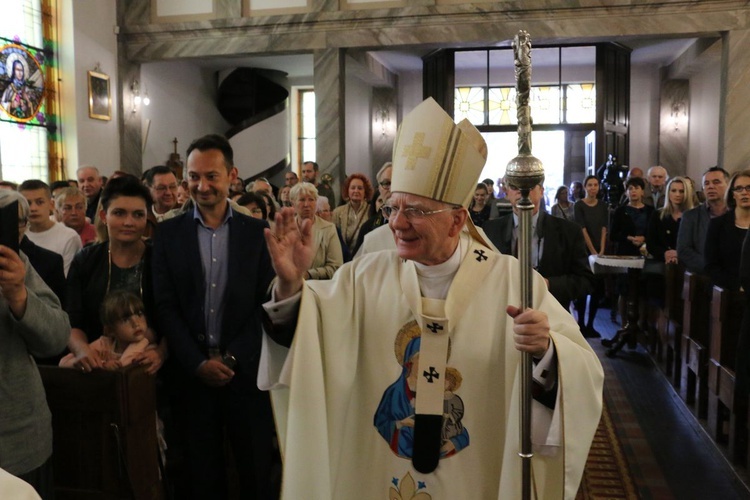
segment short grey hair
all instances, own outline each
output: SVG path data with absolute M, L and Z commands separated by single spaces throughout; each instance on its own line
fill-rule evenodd
M 92 165 L 83 165 L 85 166 L 80 166 L 76 171 L 76 175 L 78 175 L 82 170 L 87 169 L 93 169 L 98 177 L 101 177 L 101 175 L 97 167 L 96 167 Z
M 330 211 L 330 203 L 327 197 L 325 196 L 319 196 L 316 201 L 316 212 L 320 212 L 323 208 L 323 204 L 328 204 Z
M 73 197 L 78 196 L 82 198 L 84 202 L 84 208 L 88 207 L 87 206 L 87 200 L 85 195 L 78 188 L 74 187 L 69 187 L 61 190 L 55 198 L 55 206 L 56 210 L 61 211 L 63 205 L 67 199 Z
M 24 196 L 17 191 L 5 190 L 0 190 L 0 208 L 6 207 L 15 201 L 18 201 L 21 212 L 19 218 L 19 222 L 23 222 L 28 220 L 30 209 L 28 202 Z
M 376 175 L 376 179 L 378 183 L 381 181 L 381 178 L 386 169 L 391 168 L 392 168 L 393 164 L 393 163 L 389 161 L 390 162 L 385 162 Z
M 290 196 L 290 201 L 293 203 L 297 201 L 301 195 L 306 194 L 311 195 L 317 202 L 318 196 L 318 191 L 316 187 L 311 183 L 305 182 L 299 182 L 291 188 L 289 196 Z

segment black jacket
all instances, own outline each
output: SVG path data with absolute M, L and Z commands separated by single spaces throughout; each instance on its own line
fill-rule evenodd
M 574 222 L 555 217 L 540 211 L 537 222 L 537 232 L 543 239 L 542 254 L 537 271 L 549 281 L 549 290 L 566 309 L 570 302 L 591 293 L 594 286 L 594 277 L 588 263 L 587 252 L 581 227 Z M 512 255 L 513 214 L 488 221 L 482 226 L 489 239 L 503 254 Z

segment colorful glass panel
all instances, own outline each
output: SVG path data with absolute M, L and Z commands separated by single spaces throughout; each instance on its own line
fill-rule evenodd
M 45 126 L 46 122 L 45 111 L 45 65 L 46 56 L 43 50 L 0 37 L 0 120 L 17 122 L 29 125 Z
M 489 125 L 510 125 L 517 124 L 516 91 L 514 87 L 498 87 L 489 89 L 489 97 L 488 101 L 489 113 Z
M 566 86 L 566 95 L 565 100 L 566 108 L 566 123 L 595 123 L 596 117 L 596 91 L 595 84 L 591 83 L 584 83 L 580 84 L 571 84 Z
M 483 87 L 459 87 L 455 89 L 454 112 L 454 117 L 456 121 L 460 121 L 467 118 L 473 125 L 481 125 L 485 124 L 485 95 Z

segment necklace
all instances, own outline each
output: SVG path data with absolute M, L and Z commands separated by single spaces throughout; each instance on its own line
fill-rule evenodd
M 123 269 L 115 266 L 118 270 L 122 271 L 121 278 L 116 285 L 116 289 L 126 288 L 127 284 L 127 275 L 123 276 L 122 275 L 132 269 L 132 273 L 138 282 L 138 288 L 139 296 L 143 299 L 143 272 L 142 268 L 143 262 L 143 254 L 138 263 L 129 268 Z M 112 285 L 112 270 L 113 266 L 111 252 L 111 247 L 108 242 L 107 252 L 108 250 L 108 272 L 106 292 L 105 293 L 109 292 Z

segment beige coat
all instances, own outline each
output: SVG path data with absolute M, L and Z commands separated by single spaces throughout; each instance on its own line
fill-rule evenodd
M 343 263 L 343 255 L 341 245 L 337 235 L 336 226 L 332 223 L 326 221 L 315 215 L 315 218 L 312 229 L 316 252 L 311 267 L 308 271 L 309 275 L 309 279 L 331 279 L 334 273 Z

